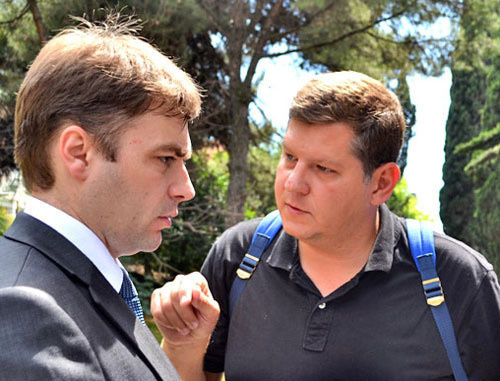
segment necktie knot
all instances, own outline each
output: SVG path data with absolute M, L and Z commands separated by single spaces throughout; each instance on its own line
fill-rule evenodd
M 124 300 L 140 321 L 145 324 L 143 312 L 141 304 L 138 295 L 134 286 L 126 270 L 122 268 L 123 276 L 123 280 L 121 288 L 119 294 Z

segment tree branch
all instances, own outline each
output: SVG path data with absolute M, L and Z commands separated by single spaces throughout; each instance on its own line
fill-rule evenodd
M 452 40 L 444 38 L 432 38 L 420 40 L 416 41 L 417 40 L 409 40 L 399 41 L 381 36 L 380 36 L 369 31 L 365 33 L 378 40 L 379 40 L 390 43 L 401 45 L 405 45 L 417 43 L 426 43 L 437 42 L 446 41 L 451 43 L 453 41 Z
M 367 31 L 377 25 L 381 23 L 398 17 L 402 15 L 406 10 L 401 11 L 384 18 L 375 20 L 375 21 L 363 27 L 353 30 L 338 37 L 332 40 L 327 41 L 316 44 L 310 45 L 302 48 L 292 49 L 282 52 L 278 53 L 268 54 L 262 55 L 262 58 L 273 58 L 293 53 L 316 49 L 331 45 L 333 45 L 342 41 L 357 34 L 363 33 Z
M 339 5 L 337 1 L 333 1 L 324 7 L 309 16 L 304 23 L 294 28 L 288 30 L 284 32 L 274 34 L 269 36 L 268 40 L 272 40 L 277 41 L 296 32 L 297 32 L 304 28 L 308 26 L 319 16 L 332 9 L 335 5 Z
M 152 252 L 150 253 L 153 257 L 160 265 L 160 266 L 164 266 L 174 272 L 178 274 L 183 274 L 184 272 L 170 265 L 162 260 L 161 259 L 156 253 Z
M 274 5 L 270 12 L 270 13 L 263 26 L 259 37 L 253 50 L 253 54 L 249 66 L 244 82 L 245 87 L 250 87 L 254 75 L 256 70 L 257 65 L 259 61 L 262 57 L 263 48 L 268 39 L 267 35 L 270 29 L 279 13 L 279 12 L 282 7 L 284 0 L 278 0 Z
M 30 4 L 26 4 L 21 11 L 21 13 L 17 16 L 10 20 L 2 21 L 0 21 L 0 25 L 11 24 L 19 20 L 30 10 L 29 5 Z
M 259 23 L 258 22 L 261 18 L 259 14 L 258 15 L 257 10 L 261 10 L 264 4 L 264 0 L 258 0 L 257 2 L 256 0 L 255 10 L 253 15 L 254 16 L 250 18 L 250 23 L 248 27 L 249 32 L 250 31 L 254 30 L 255 26 Z
M 207 16 L 209 20 L 213 25 L 222 35 L 226 36 L 229 34 L 227 29 L 222 24 L 217 21 L 217 17 L 212 13 L 212 11 L 211 7 L 206 5 L 206 1 L 204 0 L 197 0 L 196 2 L 200 8 L 204 11 Z

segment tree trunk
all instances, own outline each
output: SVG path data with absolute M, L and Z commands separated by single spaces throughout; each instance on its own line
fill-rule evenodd
M 247 160 L 250 138 L 250 132 L 248 118 L 248 102 L 236 96 L 231 96 L 231 109 L 233 113 L 233 124 L 231 130 L 231 134 L 228 146 L 229 160 L 228 164 L 230 176 L 226 204 L 226 211 L 225 224 L 229 227 L 243 220 L 244 216 L 244 209 L 246 198 L 246 184 L 248 177 L 248 164 Z

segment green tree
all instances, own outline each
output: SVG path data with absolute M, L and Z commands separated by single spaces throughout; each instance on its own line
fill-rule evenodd
M 445 153 L 445 162 L 443 168 L 443 177 L 444 185 L 440 193 L 440 216 L 443 223 L 444 231 L 451 236 L 472 245 L 473 239 L 470 228 L 475 224 L 474 217 L 474 186 L 472 178 L 464 172 L 464 168 L 471 158 L 470 154 L 464 155 L 455 155 L 454 150 L 458 144 L 468 141 L 481 131 L 480 110 L 484 103 L 484 92 L 486 76 L 484 70 L 478 69 L 458 68 L 452 67 L 451 103 L 446 126 Z
M 475 200 L 474 217 L 475 223 L 472 227 L 473 243 L 492 263 L 498 272 L 500 267 L 500 219 L 500 112 L 497 106 L 500 96 L 500 64 L 498 60 L 500 53 L 499 48 L 497 55 L 493 56 L 487 77 L 486 98 L 485 105 L 482 111 L 482 120 L 483 132 L 476 137 L 465 143 L 458 145 L 455 149 L 455 154 L 459 157 L 472 157 L 464 169 L 465 173 L 473 179 Z
M 476 223 L 473 227 L 474 240 L 474 244 L 490 261 L 494 266 L 498 274 L 500 270 L 500 235 L 498 234 L 500 227 L 500 123 L 498 123 L 495 128 L 484 132 L 470 141 L 457 146 L 455 151 L 457 155 L 462 156 L 472 152 L 472 158 L 465 168 L 465 172 L 471 176 L 474 180 L 475 190 L 475 206 L 474 215 Z M 498 76 L 499 72 L 495 75 Z
M 414 194 L 409 192 L 407 183 L 405 178 L 402 178 L 397 185 L 394 190 L 391 196 L 387 202 L 387 204 L 391 211 L 401 217 L 407 218 L 411 218 L 419 220 L 428 220 L 431 218 L 419 210 L 417 206 L 417 198 Z
M 490 56 L 492 45 L 492 29 L 498 22 L 498 0 L 465 0 L 463 4 L 463 11 L 460 23 L 460 29 L 452 62 L 452 72 L 451 103 L 446 128 L 445 155 L 445 162 L 443 168 L 443 175 L 444 185 L 440 194 L 441 209 L 440 213 L 446 233 L 475 247 L 473 228 L 476 224 L 474 216 L 475 203 L 474 182 L 471 176 L 464 172 L 464 168 L 471 159 L 471 154 L 455 155 L 454 152 L 457 145 L 469 141 L 480 133 L 483 128 L 482 120 L 482 110 L 486 101 L 486 95 L 488 64 L 486 57 Z
M 456 45 L 452 67 L 453 80 L 451 92 L 451 104 L 448 119 L 443 172 L 444 186 L 440 193 L 441 209 L 440 213 L 445 232 L 490 255 L 497 255 L 499 250 L 497 233 L 499 229 L 498 220 L 498 208 L 494 202 L 498 200 L 498 161 L 483 159 L 494 157 L 495 147 L 486 145 L 495 140 L 491 134 L 483 132 L 494 128 L 500 121 L 497 104 L 500 97 L 498 57 L 500 53 L 499 35 L 500 18 L 498 12 L 500 5 L 499 0 L 470 0 L 463 2 L 463 14 L 460 24 L 460 33 Z

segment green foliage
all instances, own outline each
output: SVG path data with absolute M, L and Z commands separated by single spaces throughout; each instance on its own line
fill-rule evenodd
M 11 224 L 13 221 L 13 217 L 9 214 L 5 208 L 1 207 L 0 208 L 0 235 L 4 235 L 3 234 L 8 228 Z
M 397 185 L 388 201 L 386 203 L 390 210 L 396 214 L 401 217 L 407 218 L 411 218 L 419 220 L 428 220 L 431 218 L 419 210 L 417 206 L 417 200 L 416 196 L 408 191 L 408 187 L 406 179 L 402 178 Z
M 447 61 L 453 35 L 446 35 L 441 38 L 429 38 L 428 29 L 441 17 L 454 16 L 458 11 L 459 3 L 452 1 L 419 1 L 401 0 L 397 1 L 383 0 L 341 0 L 339 1 L 305 1 L 297 2 L 297 7 L 307 14 L 314 14 L 326 5 L 330 9 L 321 13 L 310 26 L 301 30 L 298 37 L 299 45 L 305 47 L 313 47 L 324 41 L 336 41 L 329 46 L 318 48 L 304 49 L 303 54 L 311 62 L 320 63 L 332 70 L 354 70 L 363 72 L 380 79 L 397 78 L 416 70 L 428 74 L 437 74 L 441 72 L 442 66 Z
M 456 69 L 452 68 L 453 77 L 451 91 L 451 103 L 446 128 L 445 153 L 445 162 L 443 168 L 443 177 L 444 185 L 440 193 L 440 214 L 446 234 L 472 245 L 473 241 L 471 226 L 475 224 L 474 219 L 474 185 L 472 177 L 464 173 L 464 168 L 471 159 L 471 155 L 455 155 L 454 151 L 456 146 L 473 138 L 481 131 L 481 109 L 484 104 L 485 95 L 483 90 L 486 86 L 486 74 L 479 69 L 473 70 Z
M 250 150 L 249 157 L 249 167 L 250 171 L 249 182 L 247 186 L 248 194 L 245 211 L 245 218 L 249 219 L 265 215 L 276 208 L 274 193 L 274 180 L 277 166 L 280 156 L 280 152 L 278 147 L 254 147 Z
M 447 127 L 446 158 L 443 174 L 445 185 L 441 193 L 441 216 L 444 224 L 445 232 L 462 240 L 482 252 L 496 268 L 497 274 L 500 270 L 500 201 L 500 112 L 498 106 L 500 98 L 500 25 L 500 0 L 471 0 L 464 3 L 464 12 L 454 60 L 453 72 L 452 101 Z
M 498 124 L 496 128 L 490 130 L 484 131 L 479 135 L 468 142 L 460 144 L 456 147 L 455 152 L 456 155 L 460 155 L 473 152 L 473 156 L 471 160 L 464 169 L 466 173 L 471 174 L 481 169 L 481 167 L 486 166 L 488 163 L 497 161 L 500 155 L 500 124 Z
M 483 185 L 476 190 L 476 203 L 475 216 L 477 223 L 474 227 L 475 239 L 475 245 L 486 257 L 493 265 L 497 273 L 500 274 L 500 204 L 500 160 L 498 160 L 492 166 L 492 170 Z

